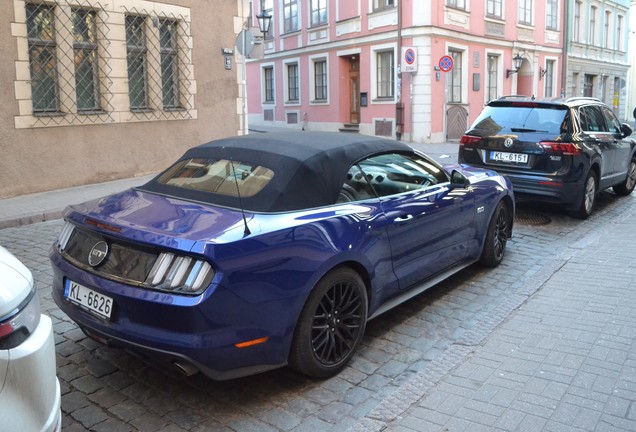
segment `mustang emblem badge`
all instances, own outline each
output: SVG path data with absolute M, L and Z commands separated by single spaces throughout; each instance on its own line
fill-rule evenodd
M 510 148 L 513 144 L 513 139 L 511 138 L 506 138 L 504 142 L 504 144 L 506 148 Z
M 88 257 L 88 263 L 93 267 L 100 265 L 105 259 L 108 253 L 109 249 L 108 244 L 104 241 L 100 241 L 94 245 L 90 251 Z

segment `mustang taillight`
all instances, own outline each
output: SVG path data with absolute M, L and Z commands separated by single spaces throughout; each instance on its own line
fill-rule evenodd
M 473 147 L 478 144 L 482 141 L 481 137 L 472 136 L 468 135 L 463 135 L 460 140 L 460 146 L 469 147 Z
M 576 155 L 581 153 L 581 149 L 577 145 L 573 143 L 555 142 L 544 141 L 539 143 L 539 144 L 547 154 L 564 155 Z
M 63 251 L 68 243 L 69 240 L 74 230 L 74 225 L 67 221 L 65 221 L 64 225 L 58 239 L 58 246 L 61 252 L 62 251 Z
M 215 273 L 210 264 L 205 261 L 190 257 L 177 255 L 170 253 L 161 253 L 155 262 L 143 286 L 145 286 L 156 289 L 194 294 L 201 292 L 208 286 Z

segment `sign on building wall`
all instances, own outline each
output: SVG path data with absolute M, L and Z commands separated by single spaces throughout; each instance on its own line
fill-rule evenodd
M 402 72 L 417 72 L 417 58 L 416 49 L 413 47 L 402 47 Z

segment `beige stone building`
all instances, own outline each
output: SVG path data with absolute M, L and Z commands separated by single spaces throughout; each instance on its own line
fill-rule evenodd
M 0 198 L 157 172 L 182 154 L 187 148 L 217 138 L 241 133 L 241 64 L 237 65 L 233 53 L 236 37 L 244 22 L 245 0 L 204 1 L 198 0 L 46 0 L 2 0 L 0 4 L 0 89 Z

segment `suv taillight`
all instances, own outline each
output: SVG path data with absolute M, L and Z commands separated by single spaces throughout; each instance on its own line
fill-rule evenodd
M 473 147 L 482 142 L 482 138 L 480 137 L 473 136 L 467 135 L 463 135 L 460 140 L 460 146 L 469 147 Z
M 581 149 L 574 143 L 550 142 L 545 141 L 538 143 L 547 154 L 560 155 L 577 155 L 581 153 Z

